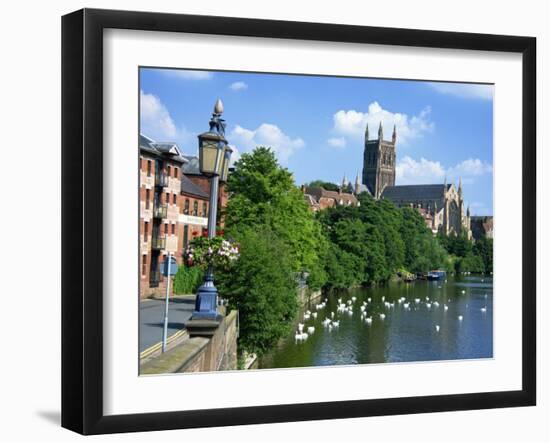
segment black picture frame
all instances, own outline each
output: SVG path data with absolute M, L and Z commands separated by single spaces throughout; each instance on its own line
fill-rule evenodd
M 174 14 L 83 9 L 64 16 L 62 20 L 62 426 L 83 434 L 94 434 L 327 419 L 536 405 L 536 38 L 525 37 L 401 29 Z M 523 67 L 522 170 L 523 199 L 522 214 L 522 261 L 522 390 L 494 392 L 300 404 L 291 404 L 107 416 L 103 413 L 103 303 L 102 296 L 103 274 L 103 147 L 103 112 L 103 31 L 108 28 L 307 40 L 508 52 L 521 54 Z

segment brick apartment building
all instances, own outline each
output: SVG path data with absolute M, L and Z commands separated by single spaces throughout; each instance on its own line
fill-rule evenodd
M 165 279 L 160 273 L 160 266 L 170 251 L 180 265 L 182 262 L 183 252 L 192 239 L 202 234 L 202 230 L 206 228 L 209 205 L 209 179 L 199 173 L 197 157 L 184 156 L 177 145 L 173 143 L 159 143 L 141 134 L 139 147 L 140 155 L 140 226 L 139 230 L 140 254 L 140 299 L 163 294 L 165 289 Z M 224 192 L 220 192 L 220 203 L 225 205 L 227 198 Z M 191 175 L 186 174 L 190 169 Z

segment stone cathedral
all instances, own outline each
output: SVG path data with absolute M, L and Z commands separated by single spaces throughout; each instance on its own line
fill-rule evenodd
M 446 183 L 441 184 L 405 185 L 395 185 L 396 173 L 396 148 L 397 138 L 396 127 L 394 126 L 391 140 L 384 140 L 382 123 L 380 123 L 377 138 L 370 140 L 369 135 L 369 129 L 366 125 L 365 136 L 362 178 L 362 182 L 375 199 L 385 198 L 399 207 L 408 206 L 417 209 L 424 219 L 426 224 L 434 233 L 441 232 L 445 234 L 458 234 L 465 233 L 471 239 L 471 220 L 469 208 L 465 209 L 461 179 L 458 186 Z

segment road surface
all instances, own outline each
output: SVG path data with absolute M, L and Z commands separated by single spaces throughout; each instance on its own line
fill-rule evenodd
M 153 299 L 140 302 L 140 328 L 139 333 L 140 337 L 139 350 L 140 352 L 162 341 L 165 301 Z M 169 303 L 168 322 L 168 337 L 178 331 L 185 327 L 185 322 L 190 318 L 194 308 L 194 296 L 183 296 L 172 298 Z

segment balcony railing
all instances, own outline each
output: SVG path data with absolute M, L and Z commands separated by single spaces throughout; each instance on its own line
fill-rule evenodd
M 160 237 L 157 235 L 153 234 L 151 244 L 151 248 L 154 250 L 161 250 L 165 249 L 165 239 L 164 237 Z
M 155 218 L 164 219 L 167 217 L 167 206 L 164 204 L 158 204 L 160 205 L 155 205 L 154 209 L 153 214 Z
M 165 173 L 155 174 L 155 185 L 160 187 L 164 187 L 168 186 L 168 177 Z

